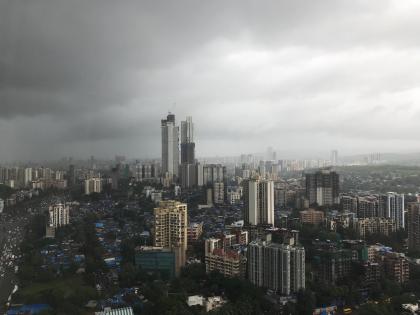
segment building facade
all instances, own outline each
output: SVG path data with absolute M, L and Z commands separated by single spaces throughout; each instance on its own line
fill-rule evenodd
M 310 204 L 317 204 L 320 206 L 327 206 L 337 204 L 339 203 L 339 176 L 336 172 L 329 170 L 321 170 L 311 174 L 306 174 L 306 196 Z
M 169 113 L 166 119 L 161 119 L 161 128 L 162 160 L 162 173 L 163 175 L 167 174 L 171 177 L 178 177 L 179 159 L 179 129 L 176 125 L 175 118 L 174 114 Z
M 49 227 L 57 228 L 58 227 L 64 226 L 69 224 L 69 217 L 70 207 L 64 203 L 55 203 L 57 204 L 50 205 L 49 208 Z
M 294 246 L 256 241 L 249 243 L 247 252 L 248 256 L 248 278 L 250 282 L 259 287 L 263 287 L 277 292 L 283 295 L 289 295 L 300 290 L 305 288 L 305 251 L 303 247 Z
M 251 179 L 244 181 L 243 193 L 244 195 L 244 216 L 245 224 L 250 225 L 274 225 L 274 181 L 257 179 Z
M 161 201 L 158 207 L 154 209 L 154 246 L 172 249 L 176 254 L 176 273 L 178 274 L 181 267 L 185 265 L 186 257 L 186 253 L 188 242 L 188 223 L 187 204 L 176 201 L 168 200 L 170 201 Z

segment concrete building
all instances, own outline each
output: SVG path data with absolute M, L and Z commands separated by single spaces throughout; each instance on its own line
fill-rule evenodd
M 348 249 L 340 249 L 333 247 L 327 248 L 322 248 L 317 250 L 315 255 L 318 259 L 318 264 L 319 265 L 315 266 L 318 270 L 317 274 L 321 281 L 328 283 L 335 284 L 338 280 L 342 280 L 350 275 L 352 270 L 352 263 L 358 259 L 353 254 L 352 250 Z
M 161 125 L 162 159 L 162 175 L 168 174 L 171 177 L 178 177 L 179 159 L 179 129 L 176 125 L 175 120 L 175 115 L 170 113 L 169 112 L 166 119 L 161 119 Z
M 320 206 L 327 206 L 337 204 L 339 203 L 339 176 L 336 172 L 329 170 L 321 170 L 311 174 L 306 174 L 306 196 L 309 201 L 311 205 L 316 203 Z
M 399 194 L 392 192 L 390 192 L 385 195 L 380 195 L 380 204 L 383 208 L 384 213 L 383 217 L 390 218 L 396 223 L 396 229 L 405 229 L 405 198 L 404 194 Z
M 244 216 L 245 224 L 250 225 L 274 225 L 274 181 L 257 179 L 245 180 L 243 189 L 244 199 Z
M 213 203 L 217 205 L 221 205 L 224 204 L 225 194 L 225 187 L 223 182 L 217 182 L 213 183 L 213 191 L 212 189 L 213 195 Z
M 185 121 L 181 121 L 181 164 L 195 164 L 195 154 L 194 131 L 194 125 L 192 121 L 192 117 L 187 117 Z
M 180 176 L 181 186 L 184 188 L 191 188 L 197 186 L 198 183 L 197 178 L 197 167 L 195 163 L 195 154 L 194 131 L 194 125 L 192 121 L 192 117 L 187 117 L 186 120 L 181 122 L 181 157 Z
M 48 222 L 49 227 L 57 228 L 58 227 L 64 226 L 69 224 L 69 211 L 70 207 L 64 203 L 55 203 L 57 204 L 50 205 L 49 208 L 49 224 Z
M 390 253 L 386 253 L 383 258 L 384 265 L 384 269 L 385 273 L 395 281 L 401 284 L 406 283 L 409 279 L 409 263 L 408 259 L 403 255 L 405 254 L 392 252 Z
M 323 223 L 324 221 L 324 213 L 323 211 L 319 211 L 312 208 L 305 210 L 299 212 L 301 223 L 308 224 L 318 225 Z
M 216 270 L 228 277 L 237 277 L 244 278 L 246 273 L 246 257 L 241 249 L 248 243 L 248 232 L 244 231 L 237 231 L 236 233 L 224 235 L 219 238 L 214 238 L 206 239 L 205 244 L 205 255 L 206 271 L 209 272 Z
M 363 238 L 368 234 L 377 234 L 390 235 L 391 233 L 396 231 L 396 222 L 389 218 L 366 218 L 364 219 L 360 219 L 355 223 L 357 232 L 360 237 Z
M 244 278 L 246 271 L 246 257 L 242 254 L 240 250 L 217 248 L 210 253 L 205 256 L 206 272 L 210 272 L 216 270 L 222 274 L 227 277 L 235 277 Z
M 187 233 L 188 237 L 187 238 L 188 244 L 191 244 L 197 241 L 201 236 L 203 232 L 203 222 L 199 222 L 201 223 L 190 223 L 188 227 Z
M 303 247 L 292 246 L 288 245 L 263 242 L 259 241 L 254 241 L 249 244 L 247 252 L 248 254 L 248 278 L 250 282 L 257 286 L 273 290 L 283 295 L 289 295 L 305 288 L 305 251 Z
M 203 166 L 203 185 L 206 186 L 211 186 L 216 182 L 225 182 L 226 176 L 226 167 L 220 164 L 207 164 Z
M 408 212 L 407 223 L 406 223 L 408 230 L 408 246 L 409 250 L 416 251 L 420 251 L 420 204 L 419 202 L 415 202 L 413 203 L 409 203 L 408 206 Z
M 177 201 L 170 200 L 168 201 L 161 201 L 158 207 L 154 209 L 154 246 L 172 249 L 176 254 L 176 274 L 178 274 L 181 267 L 185 265 L 186 259 L 186 253 L 188 241 L 187 242 L 188 234 L 188 226 L 187 222 L 188 218 L 187 208 L 187 204 L 181 203 Z
M 89 195 L 93 193 L 101 193 L 102 191 L 102 182 L 101 178 L 97 177 L 93 177 L 93 178 L 86 179 L 84 183 L 84 187 L 85 195 Z

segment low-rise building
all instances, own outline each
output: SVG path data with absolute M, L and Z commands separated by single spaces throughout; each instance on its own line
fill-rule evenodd
M 318 225 L 323 223 L 324 221 L 324 213 L 323 211 L 319 211 L 312 208 L 306 210 L 300 211 L 300 218 L 301 222 L 305 224 L 309 224 Z
M 390 218 L 382 218 L 379 217 L 375 218 L 371 218 L 359 219 L 356 224 L 356 230 L 359 236 L 363 238 L 368 234 L 377 234 L 390 235 L 391 233 L 396 231 L 396 224 L 394 220 Z

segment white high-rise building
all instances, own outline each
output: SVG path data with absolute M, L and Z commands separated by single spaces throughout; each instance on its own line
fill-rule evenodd
M 24 186 L 27 187 L 29 186 L 32 181 L 32 168 L 25 168 L 24 175 Z
M 84 184 L 85 194 L 88 195 L 92 194 L 93 193 L 101 193 L 102 191 L 102 182 L 101 178 L 97 177 L 93 177 L 95 178 L 86 179 Z
M 179 129 L 175 123 L 175 115 L 169 113 L 166 119 L 161 120 L 162 152 L 162 175 L 165 175 L 167 173 L 171 176 L 178 177 L 179 159 Z
M 268 225 L 274 225 L 274 182 L 270 180 L 251 179 L 244 182 L 244 215 L 245 223 L 251 225 L 257 225 L 261 224 Z
M 338 150 L 332 150 L 331 153 L 331 157 L 330 161 L 332 166 L 337 166 L 338 164 Z
M 398 194 L 394 192 L 390 192 L 385 195 L 380 197 L 382 199 L 381 206 L 384 207 L 384 214 L 386 218 L 391 218 L 396 224 L 397 229 L 405 229 L 405 199 L 404 194 Z
M 49 209 L 49 227 L 53 227 L 56 228 L 62 226 L 68 225 L 69 223 L 69 206 L 64 203 L 57 203 L 55 204 L 50 206 Z

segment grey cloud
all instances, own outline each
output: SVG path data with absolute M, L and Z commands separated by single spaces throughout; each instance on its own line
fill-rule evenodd
M 416 33 L 420 23 L 415 13 L 419 6 L 415 1 L 302 1 L 117 1 L 48 0 L 32 1 L 0 1 L 0 113 L 2 141 L 11 149 L 0 158 L 11 158 L 36 153 L 36 158 L 54 158 L 63 155 L 88 156 L 93 153 L 111 156 L 118 152 L 136 156 L 159 156 L 159 120 L 169 110 L 176 112 L 178 120 L 187 115 L 192 115 L 196 125 L 198 155 L 215 155 L 222 144 L 226 154 L 237 154 L 244 150 L 253 151 L 272 145 L 279 148 L 289 147 L 295 151 L 310 152 L 320 147 L 327 151 L 332 147 L 351 146 L 353 150 L 388 150 L 385 139 L 407 139 L 412 147 L 420 144 L 414 136 L 420 129 L 413 121 L 420 98 L 420 92 L 417 88 L 420 77 L 419 39 Z M 52 145 L 56 150 L 34 150 Z M 399 147 L 408 147 L 406 142 Z

